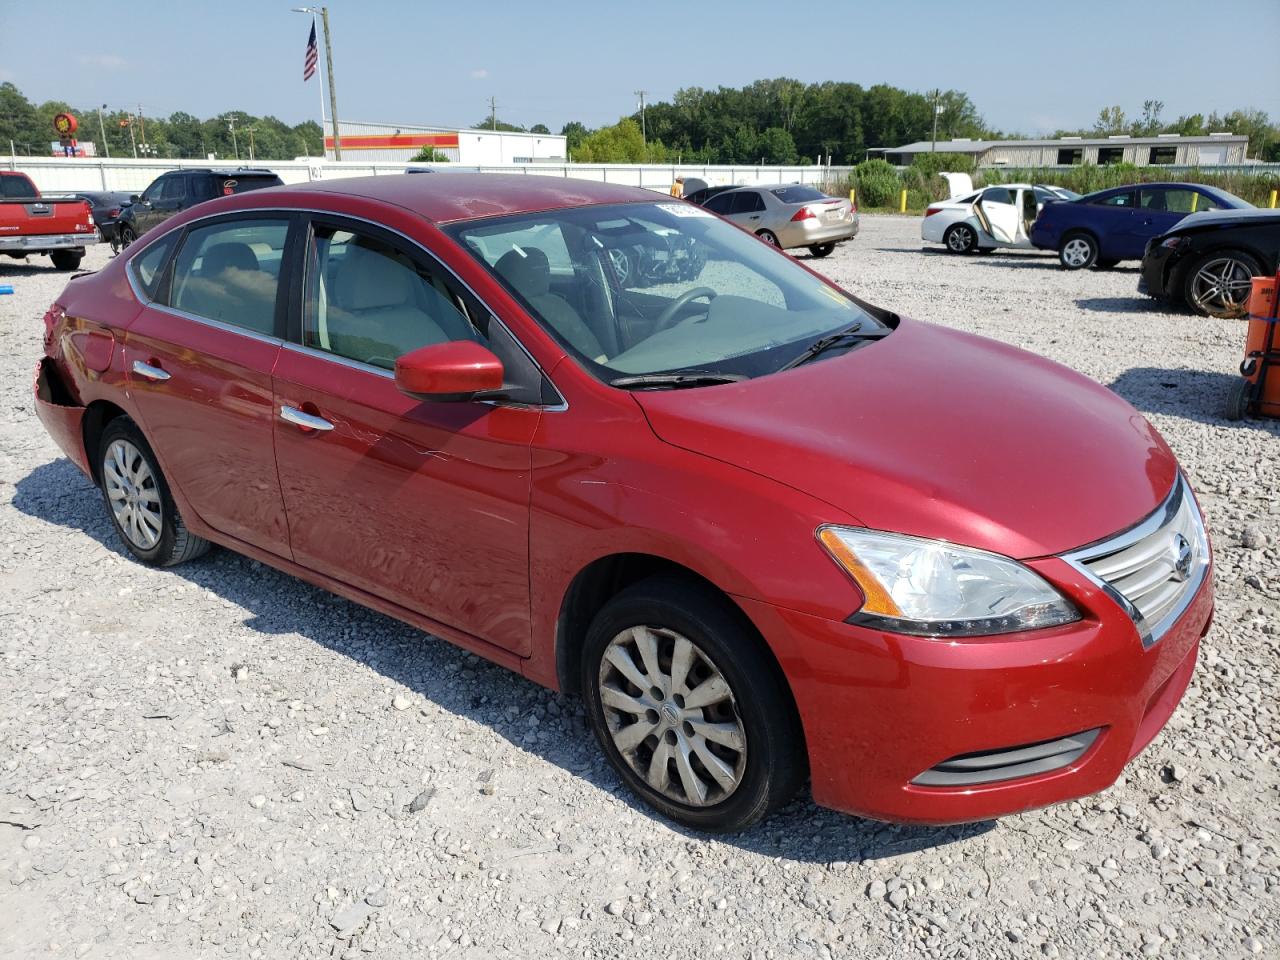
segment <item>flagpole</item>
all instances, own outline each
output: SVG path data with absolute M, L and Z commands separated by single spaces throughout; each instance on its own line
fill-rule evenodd
M 320 112 L 322 136 L 321 137 L 321 160 L 327 160 L 326 138 L 324 108 L 325 94 L 325 84 L 322 79 L 318 84 L 321 108 Z M 318 34 L 316 18 L 316 13 L 312 9 L 313 31 L 318 39 Z M 320 70 L 319 65 L 317 62 L 317 75 L 319 78 Z

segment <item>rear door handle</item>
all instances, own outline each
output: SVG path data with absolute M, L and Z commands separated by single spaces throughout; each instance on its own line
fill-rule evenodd
M 328 431 L 333 429 L 332 423 L 318 416 L 309 414 L 290 406 L 282 406 L 280 412 L 281 419 L 297 426 L 307 429 L 319 431 Z
M 161 368 L 136 359 L 131 366 L 134 373 L 148 380 L 156 382 L 162 382 L 170 379 L 171 375 Z

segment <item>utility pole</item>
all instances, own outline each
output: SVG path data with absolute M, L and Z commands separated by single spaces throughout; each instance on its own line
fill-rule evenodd
M 145 152 L 147 145 L 147 139 L 145 135 L 145 121 L 143 115 L 142 105 L 139 103 L 138 108 L 139 132 Z
M 129 131 L 132 151 L 135 160 L 138 156 L 136 138 L 134 132 L 132 118 L 126 115 L 125 119 L 121 121 L 122 125 L 126 126 Z
M 103 110 L 108 105 L 104 104 L 97 109 L 100 127 L 100 131 L 102 138 L 106 157 L 110 158 L 109 144 L 107 140 L 103 118 Z
M 933 128 L 931 146 L 931 152 L 936 152 L 938 118 L 939 114 L 939 106 L 940 90 L 936 88 L 933 94 Z
M 236 137 L 234 124 L 235 120 L 234 114 L 230 114 L 228 120 L 228 128 L 231 134 L 233 141 L 233 150 L 235 154 L 235 158 L 239 161 L 238 142 Z
M 496 99 L 492 95 L 489 99 L 491 119 L 491 130 L 496 132 Z
M 255 138 L 254 136 L 256 128 L 251 126 L 252 127 L 246 128 L 249 135 L 250 142 L 249 151 L 249 159 L 252 163 L 255 159 Z
M 645 97 L 648 91 L 638 90 L 634 92 L 639 98 L 640 113 L 642 134 L 642 144 L 647 146 L 647 136 L 645 118 Z

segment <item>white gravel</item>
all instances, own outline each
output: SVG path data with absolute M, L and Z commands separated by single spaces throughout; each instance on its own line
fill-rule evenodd
M 1151 418 L 1177 451 L 1202 498 L 1218 551 L 1218 615 L 1188 695 L 1169 726 L 1115 787 L 1093 799 L 979 825 L 945 829 L 899 828 L 825 812 L 803 798 L 747 835 L 710 840 L 679 831 L 636 806 L 598 755 L 577 705 L 406 627 L 222 550 L 177 570 L 152 571 L 125 558 L 93 489 L 59 453 L 33 416 L 30 385 L 45 309 L 66 279 L 46 267 L 0 266 L 18 292 L 0 299 L 0 828 L 0 956 L 121 958 L 514 957 L 1083 957 L 1280 955 L 1280 810 L 1276 702 L 1280 596 L 1280 422 L 1226 423 L 1219 414 L 1243 347 L 1243 324 L 1166 314 L 1135 294 L 1135 268 L 1065 274 L 1046 256 L 1015 254 L 960 258 L 920 250 L 917 219 L 865 217 L 859 238 L 816 265 L 867 298 L 915 316 L 997 337 L 1068 364 L 1114 388 Z

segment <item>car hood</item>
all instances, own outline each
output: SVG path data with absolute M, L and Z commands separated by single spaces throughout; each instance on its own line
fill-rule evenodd
M 904 319 L 893 334 L 847 353 L 741 383 L 684 390 L 634 394 L 657 435 L 666 442 L 756 472 L 825 501 L 864 526 L 965 544 L 1023 559 L 1060 553 L 1111 535 L 1136 523 L 1155 509 L 1172 489 L 1178 467 L 1172 452 L 1145 418 L 1112 392 L 1080 374 L 1032 354 L 976 336 Z
M 1190 214 L 1177 222 L 1167 233 L 1172 233 L 1189 228 L 1227 226 L 1246 223 L 1270 224 L 1280 224 L 1280 209 L 1254 208 L 1230 208 L 1211 211 L 1206 211 Z

